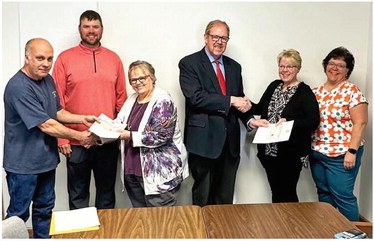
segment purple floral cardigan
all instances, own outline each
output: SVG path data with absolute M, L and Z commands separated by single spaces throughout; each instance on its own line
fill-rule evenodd
M 143 176 L 145 193 L 146 195 L 163 193 L 171 190 L 180 184 L 189 174 L 186 149 L 183 143 L 177 117 L 177 110 L 169 94 L 165 91 L 155 87 L 152 97 L 142 118 L 137 132 L 132 132 L 132 139 L 135 147 L 140 147 L 140 155 L 142 172 Z M 135 93 L 128 98 L 122 108 L 116 119 L 116 120 L 125 124 L 138 95 Z M 121 160 L 122 166 L 121 179 L 123 184 L 125 159 L 124 152 L 124 141 L 121 141 Z

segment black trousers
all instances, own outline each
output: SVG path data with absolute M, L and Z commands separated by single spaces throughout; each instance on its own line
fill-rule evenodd
M 211 159 L 190 153 L 189 156 L 189 164 L 194 181 L 194 184 L 192 188 L 193 204 L 201 206 L 216 204 L 233 204 L 233 199 L 236 175 L 240 160 L 240 156 L 233 157 L 230 153 L 227 142 L 226 142 L 222 152 L 218 159 Z
M 262 156 L 259 157 L 260 161 L 264 168 L 266 172 L 268 181 L 272 192 L 272 203 L 287 202 L 298 202 L 297 189 L 297 185 L 302 167 L 300 157 L 280 157 Z
M 119 150 L 117 141 L 99 146 L 94 146 L 88 149 L 81 146 L 71 145 L 72 151 L 71 157 L 67 161 L 68 183 L 69 203 L 69 207 L 71 210 L 90 206 L 89 203 L 91 172 L 93 171 L 95 181 L 96 191 L 95 206 L 99 209 L 110 209 L 115 207 L 115 186 L 117 166 Z
M 171 206 L 175 206 L 177 202 L 177 198 L 179 190 L 181 185 L 180 184 L 176 187 L 168 192 L 162 193 L 157 194 L 145 195 L 143 177 L 132 175 L 124 175 L 125 185 L 126 190 L 129 198 L 134 208 L 135 207 L 152 207 Z

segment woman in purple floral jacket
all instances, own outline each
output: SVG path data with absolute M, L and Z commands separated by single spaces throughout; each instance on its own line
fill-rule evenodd
M 165 206 L 170 206 L 175 205 L 177 198 L 177 193 L 180 187 L 182 180 L 188 176 L 188 168 L 186 151 L 182 139 L 181 132 L 179 128 L 177 116 L 177 110 L 169 94 L 165 91 L 155 87 L 155 71 L 150 63 L 143 61 L 137 61 L 130 64 L 128 73 L 129 77 L 129 81 L 135 93 L 127 99 L 118 115 L 116 120 L 127 124 L 126 129 L 120 134 L 121 144 L 122 180 L 127 191 L 129 197 L 134 207 Z

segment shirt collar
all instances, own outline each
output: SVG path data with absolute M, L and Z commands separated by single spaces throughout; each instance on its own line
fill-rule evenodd
M 217 59 L 216 59 L 208 52 L 206 48 L 204 48 L 205 52 L 207 55 L 211 63 L 212 63 L 217 60 L 218 61 L 223 65 L 223 59 L 222 55 Z
M 96 48 L 89 48 L 83 45 L 81 41 L 79 44 L 79 45 L 81 49 L 87 52 L 95 52 L 93 51 L 98 52 L 100 49 L 101 51 L 102 44 L 101 46 L 101 42 L 100 45 Z

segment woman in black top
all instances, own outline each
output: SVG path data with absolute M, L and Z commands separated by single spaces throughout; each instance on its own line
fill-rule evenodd
M 283 142 L 264 144 L 258 144 L 258 153 L 257 155 L 265 169 L 272 193 L 272 202 L 298 202 L 296 189 L 301 170 L 303 163 L 307 163 L 311 142 L 311 134 L 317 127 L 319 123 L 319 109 L 315 96 L 309 86 L 297 79 L 297 75 L 300 70 L 302 61 L 300 55 L 296 50 L 285 50 L 278 55 L 278 71 L 280 79 L 274 81 L 268 86 L 259 103 L 253 105 L 250 111 L 255 115 L 261 115 L 261 119 L 249 121 L 251 126 L 256 122 L 266 122 L 265 120 L 272 124 L 279 124 L 286 121 L 294 121 L 292 131 L 289 140 Z

